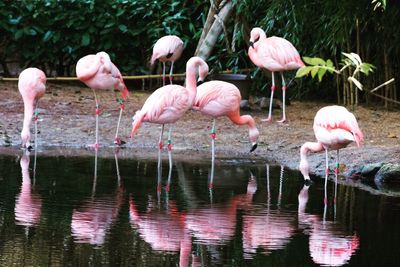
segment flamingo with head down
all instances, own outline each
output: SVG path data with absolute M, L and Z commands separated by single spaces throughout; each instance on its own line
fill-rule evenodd
M 226 116 L 234 123 L 238 125 L 247 125 L 249 129 L 249 138 L 252 145 L 250 152 L 254 151 L 257 147 L 257 141 L 259 134 L 255 121 L 251 115 L 240 115 L 240 109 L 241 95 L 239 89 L 234 85 L 230 83 L 222 81 L 209 81 L 198 86 L 195 101 L 193 107 L 194 110 L 199 110 L 202 114 L 213 117 L 213 125 L 211 134 L 212 142 L 212 154 L 214 159 L 215 151 L 214 143 L 215 141 L 215 120 L 217 117 Z
M 121 91 L 122 99 L 120 102 L 120 111 L 114 143 L 120 146 L 123 142 L 118 136 L 119 127 L 123 109 L 124 109 L 124 103 L 129 93 L 121 74 L 117 67 L 115 66 L 106 52 L 100 52 L 95 55 L 91 54 L 81 58 L 77 63 L 76 68 L 76 74 L 79 80 L 85 83 L 88 87 L 92 88 L 95 97 L 96 105 L 96 140 L 94 145 L 90 145 L 97 149 L 99 148 L 98 135 L 98 119 L 100 112 L 99 105 L 95 90 L 117 89 L 117 90 Z
M 38 115 L 37 108 L 38 100 L 44 95 L 46 87 L 46 76 L 43 71 L 36 68 L 27 68 L 20 73 L 18 81 L 18 85 L 19 91 L 23 99 L 24 105 L 24 115 L 23 128 L 21 132 L 22 148 L 31 149 L 30 142 L 31 138 L 30 127 L 33 116 L 35 123 L 35 137 L 37 133 L 37 125 Z M 35 139 L 35 145 L 37 145 L 36 137 Z M 34 113 L 34 108 L 36 110 Z
M 309 172 L 309 164 L 307 158 L 308 151 L 317 152 L 325 150 L 326 162 L 325 175 L 325 187 L 327 182 L 327 178 L 329 170 L 328 165 L 328 150 L 333 149 L 337 150 L 337 155 L 336 172 L 338 171 L 339 163 L 339 149 L 347 147 L 350 143 L 355 142 L 359 147 L 364 139 L 355 117 L 355 116 L 344 107 L 334 105 L 321 108 L 317 113 L 314 119 L 313 129 L 317 142 L 307 142 L 302 145 L 300 151 L 300 159 L 301 157 L 299 168 L 306 181 L 310 181 Z
M 274 36 L 267 38 L 265 32 L 260 28 L 257 27 L 252 29 L 250 36 L 250 46 L 248 52 L 248 54 L 251 60 L 257 67 L 269 70 L 272 74 L 272 81 L 270 101 L 268 118 L 263 121 L 271 122 L 272 104 L 275 87 L 274 72 L 281 72 L 283 98 L 282 119 L 278 122 L 282 122 L 286 121 L 285 108 L 285 99 L 286 85 L 283 74 L 284 71 L 293 70 L 300 68 L 304 65 L 297 50 L 290 42 L 283 38 Z

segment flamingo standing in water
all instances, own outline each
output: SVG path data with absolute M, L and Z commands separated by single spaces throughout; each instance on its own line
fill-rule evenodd
M 171 62 L 170 72 L 169 76 L 170 84 L 172 84 L 173 76 L 172 77 L 173 71 L 174 62 L 179 59 L 183 51 L 183 41 L 178 37 L 174 35 L 167 35 L 157 40 L 153 48 L 152 56 L 150 62 L 152 66 L 157 59 L 163 63 L 163 86 L 165 86 L 165 77 L 166 63 L 167 61 Z
M 251 30 L 250 45 L 248 52 L 248 54 L 251 60 L 257 67 L 269 70 L 272 74 L 272 81 L 270 101 L 268 118 L 262 121 L 271 122 L 272 104 L 275 87 L 274 72 L 280 72 L 282 81 L 283 102 L 282 113 L 282 119 L 277 122 L 282 122 L 286 121 L 285 108 L 285 99 L 286 85 L 283 74 L 283 71 L 294 70 L 304 66 L 299 54 L 295 47 L 288 41 L 286 39 L 274 36 L 267 38 L 265 32 L 260 28 L 256 27 Z
M 105 52 L 100 52 L 95 55 L 91 54 L 81 58 L 77 63 L 76 68 L 76 74 L 79 80 L 83 82 L 93 90 L 96 103 L 96 140 L 94 145 L 90 145 L 97 149 L 99 148 L 98 135 L 98 118 L 101 111 L 100 110 L 98 101 L 95 90 L 116 89 L 120 90 L 123 99 L 120 102 L 120 112 L 117 127 L 114 143 L 118 145 L 123 144 L 122 140 L 118 136 L 118 132 L 123 109 L 124 109 L 124 103 L 129 93 L 127 88 L 125 85 L 120 72 L 116 66 L 111 61 L 109 55 Z
M 213 126 L 211 131 L 212 145 L 212 158 L 214 158 L 215 152 L 215 120 L 217 117 L 226 116 L 234 123 L 238 125 L 248 125 L 250 142 L 253 144 L 250 152 L 254 151 L 257 147 L 257 140 L 259 136 L 259 132 L 256 126 L 254 119 L 249 115 L 240 115 L 240 105 L 241 97 L 239 89 L 234 85 L 230 83 L 222 81 L 209 81 L 198 86 L 197 92 L 194 104 L 192 109 L 200 111 L 203 114 L 213 117 Z
M 338 172 L 339 164 L 339 149 L 344 148 L 354 141 L 359 147 L 363 140 L 363 135 L 359 127 L 355 116 L 344 107 L 334 105 L 321 108 L 317 113 L 314 119 L 313 129 L 317 142 L 307 142 L 302 145 L 300 151 L 300 157 L 301 159 L 299 168 L 306 181 L 310 181 L 309 172 L 309 165 L 307 159 L 307 155 L 309 151 L 318 152 L 325 150 L 326 161 L 325 176 L 325 188 L 327 183 L 327 178 L 329 170 L 328 165 L 328 149 L 333 149 L 337 150 L 337 161 L 335 169 L 335 172 Z
M 167 85 L 160 88 L 153 92 L 146 100 L 141 110 L 137 111 L 133 118 L 134 121 L 132 125 L 131 137 L 132 139 L 143 122 L 162 124 L 162 128 L 159 141 L 159 149 L 161 150 L 163 146 L 162 139 L 165 124 L 175 123 L 178 119 L 182 117 L 187 110 L 192 107 L 196 96 L 196 92 L 197 88 L 196 83 L 196 79 L 197 69 L 199 72 L 199 79 L 203 81 L 208 73 L 208 66 L 202 58 L 198 57 L 191 57 L 186 65 L 186 88 L 180 85 Z M 171 126 L 169 132 L 167 149 L 171 151 Z
M 43 71 L 36 68 L 27 68 L 20 73 L 18 81 L 18 85 L 19 91 L 23 99 L 24 105 L 24 118 L 22 132 L 21 130 L 22 148 L 31 149 L 30 142 L 31 136 L 30 132 L 30 128 L 32 117 L 34 117 L 35 125 L 35 146 L 38 144 L 36 139 L 37 133 L 37 123 L 38 117 L 37 104 L 39 99 L 44 95 L 46 87 L 46 76 Z

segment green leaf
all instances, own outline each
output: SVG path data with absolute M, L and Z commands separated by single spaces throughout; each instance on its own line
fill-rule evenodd
M 126 31 L 127 33 L 128 27 L 126 25 L 122 24 L 118 26 L 121 32 L 125 33 Z
M 19 24 L 20 20 L 21 22 L 22 16 L 20 16 L 14 19 L 9 19 L 9 23 L 13 25 L 15 25 Z
M 326 66 L 329 67 L 333 67 L 334 66 L 332 60 L 328 59 L 326 62 Z
M 308 64 L 314 66 L 325 66 L 326 64 L 324 60 L 320 58 L 315 57 L 313 58 L 307 57 L 303 57 L 303 60 Z
M 312 68 L 313 67 L 305 66 L 300 68 L 299 68 L 296 73 L 296 78 L 298 78 L 308 75 Z
M 372 73 L 375 67 L 372 64 L 366 63 L 362 63 L 360 66 L 360 71 L 366 75 L 368 75 L 371 71 Z
M 319 68 L 317 67 L 313 67 L 311 70 L 311 76 L 313 79 L 318 72 Z
M 52 35 L 53 37 L 53 32 L 51 31 L 47 31 L 44 36 L 43 39 L 44 42 L 46 42 L 51 39 Z
M 90 42 L 90 35 L 86 33 L 85 32 L 82 36 L 81 41 L 82 46 L 88 46 Z
M 19 40 L 24 34 L 24 29 L 20 29 L 16 31 L 14 36 L 15 38 L 15 40 Z
M 325 74 L 327 70 L 328 69 L 322 68 L 321 67 L 318 71 L 318 79 L 321 83 L 323 77 Z

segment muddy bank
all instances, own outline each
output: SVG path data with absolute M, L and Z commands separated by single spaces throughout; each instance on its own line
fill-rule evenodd
M 238 127 L 225 118 L 218 119 L 216 126 L 217 133 L 216 140 L 217 158 L 235 158 L 280 164 L 296 170 L 299 162 L 299 149 L 304 142 L 315 140 L 312 128 L 313 118 L 318 109 L 329 103 L 293 102 L 287 108 L 288 122 L 283 124 L 261 122 L 267 112 L 255 106 L 249 111 L 241 112 L 250 114 L 255 118 L 260 134 L 257 151 L 249 153 L 251 147 L 246 127 Z M 60 154 L 93 155 L 93 151 L 85 149 L 87 144 L 94 143 L 95 113 L 94 97 L 92 91 L 84 86 L 49 82 L 46 94 L 39 102 L 40 121 L 39 126 L 38 143 L 40 154 Z M 400 126 L 399 113 L 360 107 L 354 111 L 365 137 L 364 147 L 358 148 L 352 145 L 340 152 L 341 169 L 342 173 L 341 182 L 361 186 L 357 180 L 349 179 L 348 175 L 353 169 L 366 164 L 382 162 L 400 163 Z M 211 119 L 191 111 L 173 126 L 172 139 L 175 158 L 188 158 L 210 160 L 210 141 Z M 148 91 L 133 90 L 126 104 L 121 124 L 120 135 L 126 143 L 120 153 L 122 157 L 146 157 L 155 158 L 160 126 L 144 123 L 133 140 L 129 138 L 132 117 L 135 111 L 140 108 L 148 96 Z M 0 153 L 13 153 L 19 149 L 23 115 L 23 104 L 15 82 L 0 82 L 1 99 L 0 106 Z M 120 97 L 111 91 L 102 91 L 98 93 L 102 113 L 100 117 L 99 135 L 100 145 L 104 155 L 113 156 L 113 143 L 119 108 L 116 97 Z M 315 180 L 324 175 L 324 154 L 310 154 L 310 168 Z M 280 119 L 280 110 L 273 110 L 274 120 Z M 335 162 L 336 152 L 331 152 L 331 163 Z

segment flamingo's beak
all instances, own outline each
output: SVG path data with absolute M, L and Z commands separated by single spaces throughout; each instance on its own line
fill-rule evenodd
M 249 45 L 253 48 L 254 48 L 254 42 L 252 41 L 250 41 Z
M 256 151 L 256 149 L 258 145 L 259 144 L 255 143 L 252 145 L 252 147 L 250 151 L 251 152 L 253 152 L 255 149 Z

